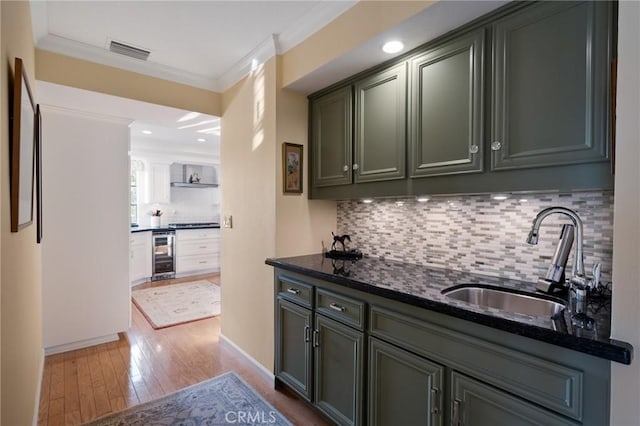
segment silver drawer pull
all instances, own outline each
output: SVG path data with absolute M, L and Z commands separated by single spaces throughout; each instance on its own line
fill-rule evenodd
M 331 303 L 329 306 L 330 308 L 339 312 L 344 312 L 345 310 L 345 308 L 341 306 L 334 303 Z
M 205 264 L 209 262 L 206 261 L 200 261 L 199 264 Z
M 320 346 L 319 337 L 319 331 L 317 330 L 313 330 L 312 335 L 313 333 L 313 337 L 312 346 L 314 347 L 318 347 Z
M 310 328 L 308 325 L 304 327 L 304 341 L 306 342 L 310 342 Z
M 201 246 L 198 248 L 202 249 L 206 249 L 208 247 L 206 246 Z
M 300 293 L 300 290 L 293 288 L 288 288 L 287 291 L 289 293 L 297 295 Z

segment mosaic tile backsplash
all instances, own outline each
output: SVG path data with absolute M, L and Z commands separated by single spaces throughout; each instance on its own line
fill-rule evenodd
M 535 282 L 539 276 L 545 275 L 560 235 L 562 224 L 572 222 L 563 215 L 552 215 L 546 218 L 540 228 L 539 245 L 530 245 L 525 242 L 533 219 L 540 210 L 553 206 L 561 206 L 574 210 L 582 219 L 584 226 L 584 249 L 586 274 L 590 277 L 592 265 L 602 263 L 602 280 L 610 283 L 613 240 L 613 192 L 577 192 L 570 194 L 530 194 L 514 196 L 504 201 L 493 200 L 489 195 L 446 197 L 436 197 L 422 203 L 412 199 L 380 199 L 368 204 L 358 201 L 338 201 L 337 217 L 338 233 L 351 235 L 351 247 L 360 249 L 365 255 L 411 263 Z M 574 243 L 567 267 L 567 275 L 570 276 L 575 247 Z

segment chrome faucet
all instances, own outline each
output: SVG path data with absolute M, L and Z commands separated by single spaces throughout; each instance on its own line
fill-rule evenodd
M 548 216 L 555 213 L 562 214 L 569 217 L 573 223 L 576 231 L 576 243 L 575 258 L 573 266 L 573 275 L 570 280 L 570 287 L 576 291 L 576 298 L 581 299 L 586 298 L 587 280 L 585 276 L 583 252 L 583 225 L 582 221 L 575 211 L 562 207 L 550 207 L 539 212 L 533 221 L 532 226 L 527 239 L 527 243 L 534 245 L 538 244 L 539 228 L 543 220 Z

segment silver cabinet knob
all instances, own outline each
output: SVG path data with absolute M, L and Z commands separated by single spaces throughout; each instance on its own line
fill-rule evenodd
M 358 164 L 353 164 L 353 170 L 358 170 L 359 167 Z
M 469 149 L 469 151 L 471 154 L 475 154 L 479 152 L 479 148 L 478 145 L 471 145 Z
M 347 172 L 349 170 L 349 166 L 345 165 L 343 167 L 343 172 Z
M 491 148 L 493 151 L 497 151 L 501 149 L 502 145 L 500 141 L 493 141 L 491 144 Z

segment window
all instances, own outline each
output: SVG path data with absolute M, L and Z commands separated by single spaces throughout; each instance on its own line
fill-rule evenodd
M 131 169 L 130 180 L 130 224 L 137 224 L 138 214 L 137 196 L 138 192 L 138 186 L 137 171 Z

